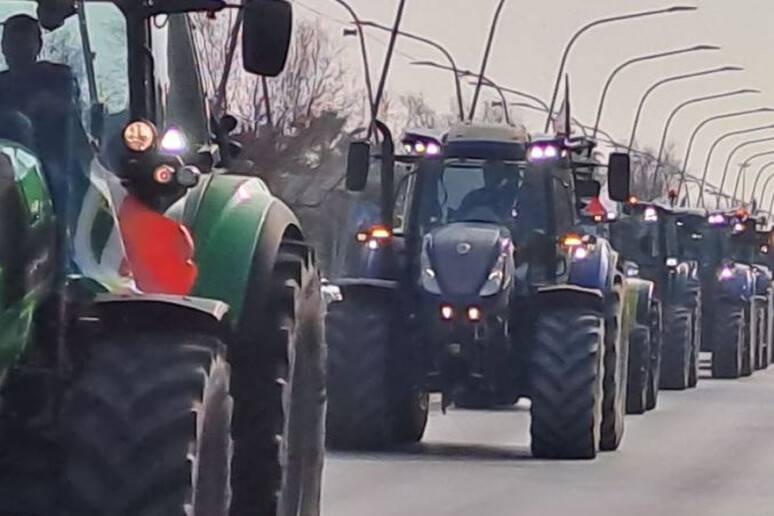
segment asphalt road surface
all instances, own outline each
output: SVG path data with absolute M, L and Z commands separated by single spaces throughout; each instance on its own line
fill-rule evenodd
M 556 462 L 532 459 L 529 450 L 529 417 L 526 405 L 495 412 L 452 410 L 444 417 L 436 407 L 432 412 L 426 436 L 422 444 L 379 454 L 330 453 L 327 460 L 322 516 L 609 516 L 774 516 L 774 367 L 749 379 L 725 381 L 707 379 L 705 372 L 697 390 L 662 393 L 657 410 L 645 416 L 628 416 L 624 443 L 621 451 L 601 454 L 594 462 Z

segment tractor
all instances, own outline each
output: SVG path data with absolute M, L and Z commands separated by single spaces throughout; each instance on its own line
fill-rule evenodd
M 637 263 L 637 273 L 639 277 L 652 281 L 655 285 L 655 295 L 660 306 L 663 329 L 661 356 L 653 359 L 654 366 L 653 384 L 649 389 L 646 407 L 656 406 L 658 388 L 678 390 L 695 387 L 698 381 L 701 316 L 701 297 L 697 261 L 683 258 L 680 252 L 680 235 L 686 224 L 673 208 L 655 203 L 632 202 L 625 205 L 624 214 L 612 227 L 613 242 L 617 249 L 629 259 Z
M 281 0 L 249 0 L 237 6 L 218 0 L 97 1 L 67 0 L 0 0 L 6 70 L 0 73 L 0 415 L 0 515 L 75 516 L 190 514 L 209 516 L 318 514 L 324 442 L 324 312 L 315 257 L 295 216 L 259 179 L 230 173 L 239 148 L 228 135 L 236 126 L 232 116 L 211 116 L 192 39 L 192 16 L 215 17 L 224 9 L 242 9 L 242 63 L 248 72 L 275 77 L 284 67 L 292 32 L 291 4 Z
M 397 156 L 390 129 L 376 121 L 381 135 L 381 151 L 373 156 L 371 142 L 353 142 L 348 157 L 347 188 L 354 193 L 365 190 L 372 163 L 379 171 L 381 218 L 375 226 L 359 228 L 353 241 L 356 257 L 346 274 L 332 280 L 339 290 L 338 301 L 330 304 L 327 322 L 329 368 L 327 438 L 330 447 L 341 449 L 381 449 L 422 440 L 427 421 L 429 393 L 440 393 L 444 412 L 449 405 L 482 408 L 512 404 L 522 397 L 531 399 L 531 450 L 536 458 L 591 459 L 601 450 L 618 449 L 624 427 L 628 341 L 622 337 L 624 274 L 619 256 L 605 239 L 579 233 L 579 193 L 589 180 L 575 171 L 590 165 L 580 158 L 590 141 L 559 136 L 530 138 L 517 128 L 461 123 L 437 141 L 408 133 L 401 141 L 408 152 Z M 612 154 L 607 165 L 611 195 L 618 200 L 628 198 L 629 160 L 626 154 Z M 395 163 L 408 169 L 395 188 Z
M 764 283 L 756 281 L 756 273 L 751 264 L 750 237 L 747 220 L 748 216 L 743 209 L 738 212 L 716 211 L 703 214 L 691 214 L 686 220 L 686 225 L 693 233 L 690 243 L 684 246 L 684 252 L 699 262 L 702 297 L 702 351 L 712 352 L 712 378 L 736 378 L 753 375 L 754 369 L 760 319 L 760 308 L 765 302 L 765 296 L 759 292 Z

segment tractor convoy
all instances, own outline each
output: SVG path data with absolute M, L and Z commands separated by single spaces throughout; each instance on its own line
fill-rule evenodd
M 240 147 L 230 136 L 238 124 L 232 116 L 211 114 L 192 33 L 193 16 L 211 19 L 223 9 L 239 9 L 242 48 L 237 52 L 246 72 L 269 78 L 282 73 L 291 43 L 292 11 L 286 0 L 155 0 L 0 0 L 5 71 L 0 72 L 0 516 L 319 515 L 324 449 L 382 450 L 423 440 L 433 397 L 446 409 L 491 410 L 530 401 L 532 455 L 548 459 L 588 459 L 621 448 L 627 416 L 656 409 L 660 390 L 690 390 L 700 382 L 700 352 L 710 352 L 712 378 L 738 378 L 768 367 L 774 357 L 774 249 L 767 222 L 746 209 L 706 211 L 633 198 L 629 154 L 612 152 L 602 161 L 594 138 L 573 136 L 568 91 L 562 128 L 552 134 L 530 133 L 520 127 L 460 122 L 440 136 L 427 131 L 406 131 L 398 140 L 377 116 L 398 26 L 393 32 L 367 138 L 349 144 L 345 180 L 352 199 L 377 198 L 376 220 L 354 229 L 343 268 L 321 281 L 315 255 L 296 216 L 260 179 L 235 173 Z M 76 68 L 37 60 L 46 46 L 67 39 L 77 42 Z

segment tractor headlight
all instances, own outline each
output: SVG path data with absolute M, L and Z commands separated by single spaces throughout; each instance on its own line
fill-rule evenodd
M 718 276 L 721 281 L 726 281 L 730 280 L 734 278 L 735 272 L 733 266 L 727 265 L 720 270 Z
M 496 295 L 507 285 L 506 270 L 506 260 L 508 255 L 505 253 L 501 253 L 492 269 L 489 273 L 486 280 L 479 293 L 480 296 L 485 297 Z
M 441 294 L 440 286 L 437 280 L 437 275 L 431 264 L 427 248 L 427 240 L 426 243 L 421 254 L 420 262 L 421 274 L 420 282 L 423 289 L 429 293 L 437 295 Z

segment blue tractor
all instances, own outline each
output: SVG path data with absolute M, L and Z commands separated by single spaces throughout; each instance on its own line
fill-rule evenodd
M 621 442 L 624 426 L 628 342 L 622 335 L 624 273 L 619 256 L 605 239 L 579 233 L 579 195 L 592 180 L 576 173 L 591 142 L 560 137 L 532 138 L 513 128 L 462 124 L 453 128 L 440 141 L 409 134 L 402 142 L 408 154 L 396 157 L 391 133 L 381 123 L 382 151 L 373 157 L 370 143 L 356 141 L 349 150 L 347 188 L 355 193 L 365 190 L 371 163 L 379 163 L 381 223 L 359 230 L 355 239 L 355 259 L 348 260 L 347 274 L 333 280 L 339 291 L 328 311 L 327 330 L 329 349 L 329 405 L 327 435 L 329 446 L 346 449 L 377 449 L 421 440 L 426 426 L 429 393 L 441 393 L 443 406 L 484 407 L 514 403 L 521 397 L 531 398 L 531 448 L 536 457 L 567 459 L 593 459 L 599 450 L 616 450 Z M 610 196 L 622 200 L 629 196 L 629 156 L 612 154 L 608 166 Z M 394 189 L 395 162 L 407 171 Z

